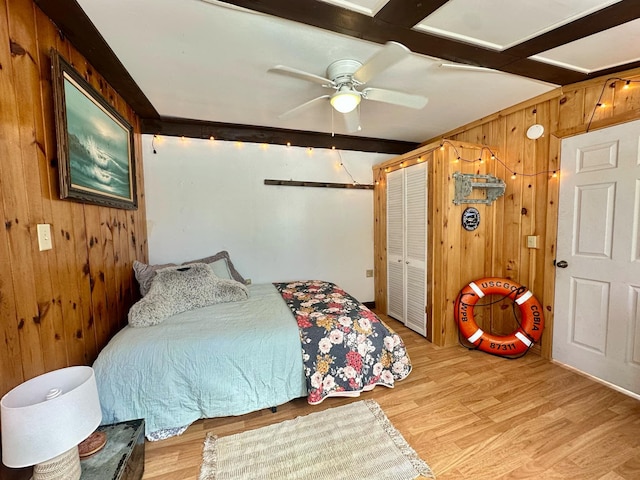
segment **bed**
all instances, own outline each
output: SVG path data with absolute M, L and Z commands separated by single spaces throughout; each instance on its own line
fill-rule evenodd
M 149 440 L 158 440 L 182 433 L 190 424 L 198 419 L 240 415 L 257 410 L 276 407 L 293 399 L 306 396 L 309 403 L 316 404 L 332 396 L 356 396 L 379 385 L 391 387 L 411 372 L 411 363 L 401 338 L 369 310 L 332 282 L 313 281 L 244 285 L 231 278 L 223 280 L 246 293 L 242 299 L 180 308 L 185 311 L 171 312 L 158 322 L 147 326 L 137 326 L 129 312 L 129 325 L 115 335 L 99 355 L 93 365 L 102 407 L 104 424 L 140 418 L 145 418 L 145 434 Z M 156 269 L 157 277 L 147 284 L 147 294 L 139 303 L 154 297 L 154 289 L 165 274 L 183 275 L 185 270 L 193 271 L 205 264 L 208 272 L 217 270 L 207 263 L 195 262 L 188 269 L 172 266 Z M 194 287 L 176 296 L 189 298 Z M 170 296 L 163 292 L 160 303 Z M 218 270 L 213 277 L 226 276 Z

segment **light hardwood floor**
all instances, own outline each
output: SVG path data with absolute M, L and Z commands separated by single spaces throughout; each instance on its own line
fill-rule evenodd
M 458 346 L 442 348 L 433 345 L 398 322 L 383 316 L 388 325 L 400 333 L 409 351 L 413 365 L 413 372 L 393 389 L 381 387 L 362 395 L 359 399 L 376 399 L 398 430 L 432 469 L 439 480 L 460 479 L 574 479 L 625 480 L 640 479 L 640 401 L 634 399 L 530 353 L 517 360 L 508 360 Z M 358 400 L 328 399 L 318 406 L 309 406 L 304 399 L 298 399 L 279 407 L 275 414 L 265 410 L 238 417 L 201 420 L 195 423 L 181 436 L 158 442 L 146 442 L 145 480 L 182 480 L 198 478 L 203 442 L 207 432 L 212 431 L 221 436 L 256 428 Z

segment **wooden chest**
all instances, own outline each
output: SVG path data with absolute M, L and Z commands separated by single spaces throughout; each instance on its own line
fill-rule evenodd
M 107 443 L 102 450 L 90 457 L 81 461 L 82 473 L 81 480 L 141 480 L 144 471 L 145 427 L 144 420 L 140 419 L 101 426 L 97 429 L 107 434 Z

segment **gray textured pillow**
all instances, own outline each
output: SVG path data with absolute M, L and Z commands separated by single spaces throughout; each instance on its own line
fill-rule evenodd
M 248 290 L 245 285 L 233 280 L 217 278 L 208 264 L 201 263 L 187 265 L 167 267 L 156 271 L 151 287 L 146 296 L 133 305 L 129 311 L 128 318 L 129 324 L 133 327 L 144 327 L 158 324 L 174 314 L 214 304 L 248 299 Z

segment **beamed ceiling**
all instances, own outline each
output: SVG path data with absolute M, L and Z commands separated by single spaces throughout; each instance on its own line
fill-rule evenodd
M 560 86 L 602 76 L 614 76 L 619 72 L 640 66 L 640 2 L 636 0 L 540 0 L 536 1 L 490 0 L 353 0 L 261 0 L 217 1 L 211 0 L 35 0 L 42 10 L 55 22 L 61 31 L 136 111 L 142 119 L 144 132 L 220 139 L 321 146 L 400 153 L 425 140 Z M 417 110 L 364 99 L 359 107 L 361 131 L 348 132 L 327 101 L 286 119 L 278 115 L 327 92 L 318 84 L 267 72 L 271 66 L 283 65 L 324 77 L 329 63 L 346 58 L 364 62 L 390 40 L 407 46 L 413 54 L 371 79 L 371 86 L 429 97 L 427 107 Z

